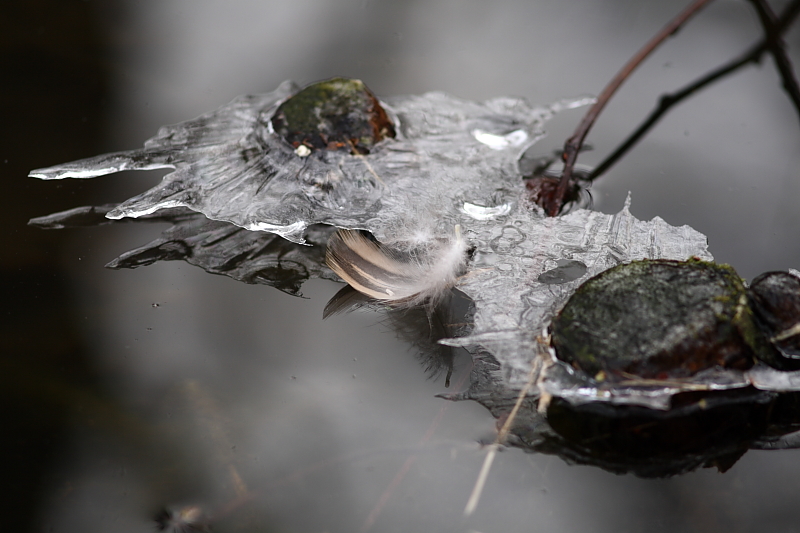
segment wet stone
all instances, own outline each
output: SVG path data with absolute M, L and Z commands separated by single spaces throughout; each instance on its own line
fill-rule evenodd
M 275 132 L 295 148 L 301 150 L 300 155 L 323 149 L 349 152 L 355 154 L 368 154 L 374 145 L 386 138 L 395 138 L 394 126 L 376 97 L 359 79 L 334 78 L 309 85 L 282 103 L 271 120 Z
M 616 473 L 632 472 L 641 477 L 666 477 L 690 471 L 700 466 L 715 467 L 721 472 L 728 470 L 749 447 L 751 442 L 767 430 L 775 397 L 767 392 L 748 388 L 739 390 L 696 393 L 685 393 L 677 398 L 672 409 L 665 412 L 638 406 L 617 406 L 597 402 L 575 405 L 557 398 L 548 405 L 547 422 L 560 438 L 558 453 L 572 462 L 597 465 Z
M 637 261 L 610 269 L 584 283 L 569 300 L 552 324 L 552 342 L 558 358 L 599 381 L 618 381 L 637 378 L 660 379 L 687 377 L 712 367 L 746 369 L 752 366 L 756 358 L 769 358 L 773 352 L 756 326 L 742 281 L 731 267 L 694 259 L 684 262 L 661 260 Z
M 788 272 L 767 272 L 755 278 L 752 283 L 749 291 L 753 310 L 760 325 L 771 341 L 785 356 L 794 359 L 800 359 L 800 278 Z

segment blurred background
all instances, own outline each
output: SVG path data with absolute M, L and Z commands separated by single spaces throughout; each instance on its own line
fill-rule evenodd
M 598 93 L 630 56 L 687 3 L 646 0 L 497 0 L 493 1 L 263 0 L 29 0 L 0 7 L 1 137 L 2 186 L 0 270 L 4 297 L 0 391 L 4 531 L 152 532 L 159 510 L 197 506 L 212 519 L 214 531 L 478 531 L 482 533 L 528 531 L 800 531 L 800 451 L 750 452 L 726 474 L 706 470 L 667 480 L 644 480 L 566 464 L 557 458 L 508 450 L 496 459 L 478 510 L 468 520 L 461 516 L 484 457 L 479 442 L 494 439 L 495 421 L 481 405 L 438 400 L 444 381 L 428 375 L 411 350 L 378 315 L 356 314 L 321 320 L 323 306 L 340 286 L 318 280 L 305 285 L 306 300 L 209 274 L 183 263 L 162 263 L 131 271 L 107 271 L 102 266 L 122 252 L 155 239 L 164 225 L 130 224 L 47 232 L 25 226 L 29 218 L 81 205 L 121 201 L 157 183 L 163 173 L 124 173 L 95 180 L 42 182 L 26 177 L 30 170 L 106 152 L 137 148 L 162 125 L 190 119 L 241 94 L 270 91 L 287 78 L 302 85 L 333 76 L 361 78 L 378 96 L 439 90 L 474 101 L 507 94 L 543 104 L 567 97 Z M 760 66 L 743 69 L 673 109 L 639 146 L 592 187 L 595 209 L 617 213 L 630 190 L 633 216 L 647 220 L 659 215 L 672 225 L 688 224 L 709 236 L 710 251 L 749 280 L 763 271 L 800 267 L 800 123 L 769 57 Z M 679 88 L 759 41 L 761 29 L 749 1 L 716 0 L 643 64 L 610 103 L 587 140 L 594 148 L 578 161 L 596 165 L 643 119 L 662 94 Z M 545 155 L 561 147 L 584 113 L 579 109 L 558 115 L 531 155 Z M 797 65 L 800 29 L 786 33 L 790 56 Z M 461 361 L 452 389 L 470 368 Z

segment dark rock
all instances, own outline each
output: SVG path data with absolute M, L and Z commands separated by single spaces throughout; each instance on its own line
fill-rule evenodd
M 395 138 L 394 126 L 376 97 L 360 80 L 334 78 L 309 85 L 281 104 L 272 119 L 272 124 L 276 133 L 297 149 L 302 145 L 311 150 L 341 150 L 356 154 L 368 154 L 375 144 L 386 138 Z
M 618 381 L 631 378 L 664 379 L 691 376 L 702 370 L 717 366 L 725 368 L 746 369 L 753 365 L 755 358 L 769 358 L 773 352 L 754 323 L 743 282 L 731 267 L 697 260 L 686 261 L 644 260 L 612 268 L 585 282 L 571 298 L 552 324 L 552 342 L 560 359 L 600 381 L 607 380 Z
M 752 283 L 749 292 L 752 308 L 759 323 L 771 342 L 778 347 L 785 357 L 796 360 L 800 365 L 800 278 L 787 272 L 767 272 L 755 278 Z M 784 365 L 789 364 L 788 360 Z

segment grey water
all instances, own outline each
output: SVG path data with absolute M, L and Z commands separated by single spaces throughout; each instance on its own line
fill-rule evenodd
M 681 7 L 672 3 L 623 0 L 552 2 L 386 2 L 121 1 L 48 3 L 3 8 L 4 121 L 2 151 L 4 245 L 0 254 L 6 298 L 3 326 L 4 516 L 10 531 L 152 531 L 159 511 L 197 506 L 210 518 L 212 531 L 740 531 L 800 529 L 796 500 L 800 474 L 799 451 L 750 451 L 725 475 L 709 469 L 664 480 L 643 480 L 509 448 L 496 457 L 477 511 L 467 519 L 462 514 L 486 453 L 480 443 L 494 440 L 497 421 L 477 402 L 445 402 L 435 395 L 462 386 L 469 364 L 458 359 L 450 388 L 426 371 L 413 349 L 380 314 L 357 313 L 321 320 L 325 303 L 342 286 L 318 279 L 303 286 L 306 299 L 212 275 L 182 262 L 164 262 L 134 270 L 110 271 L 101 267 L 121 253 L 156 238 L 165 225 L 133 224 L 47 232 L 24 225 L 29 218 L 77 206 L 121 201 L 156 184 L 161 173 L 130 173 L 88 181 L 41 183 L 25 176 L 32 169 L 112 151 L 137 148 L 162 125 L 187 120 L 245 94 L 270 91 L 286 78 L 302 84 L 337 75 L 363 79 L 377 95 L 417 94 L 436 89 L 472 101 L 513 94 L 538 105 L 600 91 L 621 65 Z M 769 58 L 720 82 L 675 108 L 641 144 L 591 189 L 595 209 L 616 214 L 631 191 L 631 213 L 642 221 L 659 215 L 672 225 L 689 225 L 708 236 L 710 253 L 749 280 L 764 271 L 799 268 L 800 124 Z M 665 93 L 674 90 L 749 47 L 761 34 L 749 2 L 713 2 L 641 67 L 607 108 L 589 138 L 593 148 L 579 162 L 597 165 Z M 532 148 L 540 156 L 559 148 L 581 118 L 581 109 L 563 112 L 544 126 L 549 135 Z M 791 59 L 798 60 L 798 30 L 786 34 Z

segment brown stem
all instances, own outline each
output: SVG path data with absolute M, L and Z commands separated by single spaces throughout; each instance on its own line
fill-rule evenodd
M 549 216 L 556 216 L 561 210 L 568 187 L 571 180 L 574 166 L 580 149 L 586 136 L 600 113 L 613 95 L 623 83 L 645 58 L 665 40 L 672 35 L 690 18 L 712 0 L 694 0 L 692 4 L 671 21 L 641 49 L 628 62 L 609 83 L 598 97 L 596 102 L 588 112 L 572 136 L 566 141 L 562 157 L 565 163 L 563 173 L 557 190 L 554 196 L 545 199 L 544 209 Z
M 777 67 L 782 79 L 784 88 L 789 95 L 800 115 L 800 88 L 793 72 L 792 66 L 785 51 L 785 44 L 778 28 L 778 22 L 774 13 L 765 0 L 751 0 L 758 14 L 765 33 L 766 44 L 775 61 Z
M 593 181 L 602 175 L 632 148 L 671 107 L 708 85 L 750 63 L 758 63 L 768 48 L 766 37 L 760 42 L 753 46 L 739 57 L 717 68 L 676 92 L 662 96 L 658 105 L 641 125 L 609 156 L 589 174 L 588 180 Z M 800 0 L 794 0 L 781 14 L 775 27 L 777 33 L 782 35 L 800 13 Z

